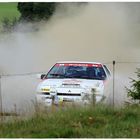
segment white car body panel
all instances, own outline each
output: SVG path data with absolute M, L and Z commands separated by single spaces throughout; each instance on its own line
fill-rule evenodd
M 93 89 L 96 96 L 96 102 L 99 102 L 102 98 L 104 95 L 104 81 L 102 80 L 83 79 L 77 78 L 67 78 L 57 79 L 53 78 L 51 79 L 45 79 L 38 85 L 37 89 L 37 93 L 36 98 L 37 96 L 37 101 L 46 105 L 49 106 L 54 102 L 57 104 L 62 101 L 68 101 L 84 103 L 88 103 L 90 100 L 93 93 L 92 91 Z M 92 64 L 100 64 L 102 63 L 90 62 L 86 62 L 68 61 L 62 61 L 64 62 L 59 62 L 56 64 L 63 63 L 76 63 Z M 56 98 L 54 99 L 56 100 L 52 100 L 52 97 Z M 107 77 L 109 76 L 106 73 Z M 84 96 L 87 95 L 89 96 Z

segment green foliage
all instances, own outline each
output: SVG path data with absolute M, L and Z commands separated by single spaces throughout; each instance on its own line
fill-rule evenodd
M 29 3 L 23 2 L 19 2 L 17 7 L 19 11 L 21 14 L 21 15 L 20 19 L 24 21 L 29 21 L 31 22 L 43 20 L 48 20 L 53 14 L 55 10 L 56 4 L 57 3 L 49 2 L 27 2 Z
M 137 76 L 137 80 L 131 78 L 131 80 L 132 86 L 131 84 L 131 89 L 128 89 L 127 87 L 128 96 L 132 98 L 134 100 L 139 100 L 140 102 L 140 69 L 137 69 L 137 73 L 136 71 Z
M 15 28 L 16 24 L 17 26 L 18 21 L 16 17 L 11 20 L 9 18 L 5 17 L 2 21 L 2 32 L 12 32 Z
M 18 12 L 17 7 L 17 3 L 13 2 L 2 2 L 4 3 L 0 3 L 0 34 L 4 32 L 10 31 L 11 32 L 15 27 L 14 25 L 12 28 L 12 26 L 16 21 L 16 24 L 20 16 L 19 10 Z
M 113 109 L 109 107 L 105 106 L 98 106 L 98 105 L 94 107 L 93 106 L 87 107 L 80 107 L 74 106 L 76 107 L 60 108 L 53 108 L 50 111 L 38 112 L 38 115 L 34 115 L 32 118 L 26 119 L 28 118 L 21 120 L 15 119 L 15 121 L 5 123 L 1 123 L 0 132 L 0 137 L 5 138 L 12 138 L 10 137 L 19 138 L 73 138 L 139 138 L 140 136 L 140 117 L 139 119 L 140 113 L 140 106 L 130 106 L 125 108 L 119 109 Z

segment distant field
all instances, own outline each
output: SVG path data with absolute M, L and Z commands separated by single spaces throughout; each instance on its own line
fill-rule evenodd
M 21 15 L 20 14 L 17 9 L 17 3 L 12 2 L 14 3 L 10 3 L 6 2 L 8 3 L 2 3 L 1 1 L 0 6 L 0 24 L 4 17 L 5 19 L 5 17 L 11 20 L 12 19 L 15 17 L 17 18 Z

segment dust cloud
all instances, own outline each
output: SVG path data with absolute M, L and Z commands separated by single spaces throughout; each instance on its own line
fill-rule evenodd
M 126 63 L 116 63 L 115 78 L 115 104 L 118 105 L 123 103 L 126 99 L 126 93 L 125 86 L 130 86 L 129 77 L 136 77 L 135 74 L 136 68 L 140 67 L 140 63 L 135 63 L 140 61 L 140 38 L 139 40 L 140 32 L 140 3 L 98 3 L 95 2 L 91 3 L 82 4 L 68 3 L 63 3 L 57 8 L 55 13 L 51 19 L 47 22 L 37 24 L 38 30 L 34 32 L 32 30 L 32 25 L 24 24 L 18 25 L 16 32 L 6 35 L 0 35 L 0 70 L 1 74 L 11 74 L 33 72 L 47 71 L 52 65 L 58 61 L 93 61 L 105 63 L 110 69 L 112 72 L 112 61 L 116 59 L 116 62 L 128 62 Z M 23 108 L 23 106 L 32 106 L 32 102 L 35 98 L 36 86 L 40 82 L 36 77 L 36 75 L 29 75 L 25 76 L 13 76 L 9 77 L 3 76 L 1 80 L 2 86 L 3 107 L 8 110 L 13 109 L 15 103 L 19 110 Z M 107 92 L 108 102 L 112 102 L 112 80 Z M 134 63 L 127 63 L 129 62 L 136 62 Z

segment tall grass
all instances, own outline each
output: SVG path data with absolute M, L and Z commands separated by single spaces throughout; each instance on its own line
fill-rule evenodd
M 11 137 L 18 138 L 20 137 L 25 138 L 139 138 L 140 136 L 140 106 L 132 106 L 119 109 L 115 109 L 105 106 L 98 105 L 94 107 L 70 107 L 66 109 L 66 108 L 59 108 L 52 109 L 49 111 L 38 111 L 38 112 L 34 114 L 34 116 L 28 119 L 24 120 L 15 120 L 11 122 L 3 123 L 1 124 L 0 131 L 0 137 L 3 138 L 7 138 Z

